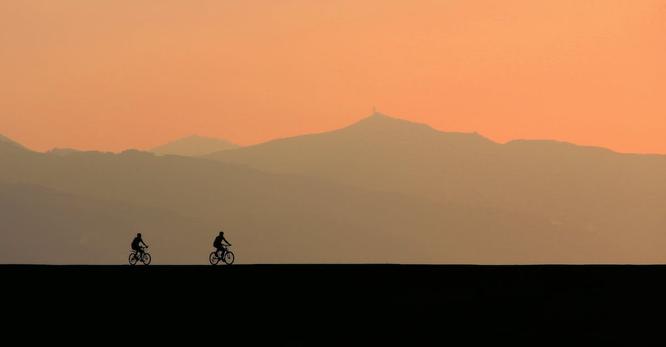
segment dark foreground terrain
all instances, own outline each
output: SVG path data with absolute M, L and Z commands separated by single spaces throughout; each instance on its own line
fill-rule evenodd
M 202 339 L 246 345 L 260 342 L 264 345 L 373 345 L 401 343 L 407 345 L 467 345 L 478 342 L 499 344 L 570 345 L 580 343 L 666 344 L 666 266 L 454 266 L 344 265 L 269 265 L 199 266 L 0 266 L 3 283 L 6 328 L 41 327 L 25 337 L 58 338 L 65 342 L 73 339 L 122 343 L 167 341 L 197 345 Z

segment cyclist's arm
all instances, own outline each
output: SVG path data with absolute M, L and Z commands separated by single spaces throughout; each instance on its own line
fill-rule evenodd
M 145 247 L 149 247 L 148 246 L 142 239 L 141 242 Z

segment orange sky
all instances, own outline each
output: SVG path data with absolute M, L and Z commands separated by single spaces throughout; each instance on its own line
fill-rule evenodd
M 374 104 L 383 113 L 427 123 L 440 130 L 475 131 L 500 142 L 518 138 L 546 138 L 607 147 L 624 152 L 666 153 L 666 3 L 662 0 L 422 0 L 266 1 L 170 0 L 58 0 L 0 1 L 0 132 L 38 151 L 57 146 L 117 151 L 127 148 L 148 148 L 185 135 L 196 134 L 226 138 L 243 145 L 275 138 L 342 127 L 370 113 Z

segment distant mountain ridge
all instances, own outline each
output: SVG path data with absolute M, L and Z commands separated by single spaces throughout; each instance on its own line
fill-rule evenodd
M 12 147 L 16 149 L 27 150 L 28 150 L 26 147 L 11 139 L 1 134 L 0 135 L 0 145 L 1 145 L 7 148 Z
M 205 158 L 238 164 L 269 172 L 305 175 L 362 187 L 410 194 L 425 195 L 439 200 L 450 198 L 456 201 L 463 201 L 476 194 L 475 198 L 482 198 L 492 194 L 500 194 L 501 185 L 494 184 L 499 180 L 508 180 L 515 183 L 513 179 L 526 173 L 550 167 L 554 164 L 560 164 L 559 169 L 573 169 L 574 164 L 589 168 L 591 174 L 614 161 L 639 175 L 644 164 L 652 157 L 657 163 L 666 162 L 666 156 L 652 155 L 622 154 L 600 147 L 580 146 L 565 142 L 546 140 L 516 140 L 503 144 L 494 142 L 476 133 L 443 132 L 424 125 L 376 113 L 349 126 L 334 131 L 275 140 L 260 144 L 211 154 Z M 644 168 L 645 175 L 663 169 L 659 165 L 655 168 Z M 543 176 L 554 173 L 543 171 Z M 609 175 L 616 174 L 610 169 Z M 534 163 L 542 163 L 535 168 Z
M 225 140 L 200 136 L 196 135 L 193 135 L 188 137 L 182 138 L 154 148 L 149 151 L 159 155 L 170 155 L 191 156 L 193 157 L 206 155 L 220 151 L 236 148 L 239 146 Z
M 0 161 L 9 169 L 0 171 L 0 188 L 5 181 L 9 189 L 0 189 L 0 201 L 9 208 L 0 209 L 0 222 L 5 223 L 0 238 L 3 249 L 23 249 L 32 243 L 31 237 L 52 238 L 48 248 L 38 241 L 35 246 L 36 255 L 0 252 L 0 262 L 43 262 L 49 259 L 54 262 L 123 263 L 132 233 L 142 232 L 150 245 L 154 260 L 181 263 L 204 263 L 214 234 L 222 228 L 237 249 L 237 260 L 244 262 L 283 263 L 288 262 L 395 262 L 492 261 L 496 246 L 521 249 L 514 261 L 537 255 L 507 233 L 511 224 L 499 225 L 504 212 L 450 205 L 438 205 L 416 198 L 349 187 L 292 175 L 277 175 L 203 159 L 174 156 L 157 156 L 136 150 L 120 153 L 80 152 L 65 156 L 40 154 L 17 156 L 0 154 Z M 483 232 L 493 226 L 503 239 L 477 247 L 487 250 L 487 255 L 465 254 L 466 246 L 441 252 L 450 245 L 473 245 Z M 520 219 L 526 225 L 544 225 L 539 233 L 527 237 L 523 242 L 548 235 L 556 237 L 558 227 L 549 226 L 537 217 L 526 216 Z M 500 259 L 513 259 L 508 253 Z
M 46 154 L 60 156 L 66 156 L 71 155 L 82 152 L 80 151 L 75 149 L 69 148 L 58 148 L 56 147 L 46 152 Z
M 575 225 L 584 226 L 580 232 L 609 238 L 626 245 L 636 245 L 647 239 L 652 241 L 637 248 L 666 247 L 666 237 L 659 236 L 666 228 L 666 155 L 621 154 L 603 148 L 580 146 L 564 142 L 544 140 L 518 140 L 502 144 L 491 141 L 475 133 L 455 133 L 438 131 L 428 126 L 375 114 L 347 127 L 324 133 L 288 138 L 210 155 L 206 158 L 242 165 L 267 172 L 307 176 L 361 188 L 404 194 L 442 203 L 452 203 L 479 208 L 505 209 L 543 216 L 553 224 L 578 229 Z M 626 234 L 626 230 L 633 230 L 633 235 Z
M 442 132 L 421 124 L 376 114 L 340 130 L 276 140 L 253 146 L 230 149 L 201 157 L 163 156 L 135 150 L 113 153 L 67 151 L 58 155 L 21 150 L 13 145 L 0 145 L 0 219 L 2 224 L 0 262 L 25 261 L 85 261 L 97 263 L 126 262 L 118 248 L 130 241 L 127 236 L 139 231 L 150 237 L 154 259 L 179 263 L 205 263 L 213 234 L 220 229 L 227 231 L 240 262 L 288 263 L 293 262 L 500 263 L 654 263 L 666 261 L 666 156 L 621 154 L 602 149 L 552 141 L 514 141 L 501 145 L 475 133 Z M 35 245 L 38 256 L 10 251 L 29 247 L 31 234 L 37 233 L 51 242 Z

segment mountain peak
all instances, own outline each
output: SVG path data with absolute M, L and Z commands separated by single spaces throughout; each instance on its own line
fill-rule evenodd
M 385 130 L 403 128 L 418 128 L 422 130 L 427 130 L 436 131 L 428 125 L 394 117 L 375 111 L 375 112 L 344 129 L 358 128 L 369 129 L 383 129 Z
M 395 118 L 377 111 L 373 111 L 373 113 L 369 116 L 365 118 L 387 118 L 392 119 L 390 118 Z
M 366 138 L 385 139 L 391 139 L 391 141 L 421 141 L 427 138 L 437 138 L 441 140 L 463 142 L 488 144 L 495 143 L 475 132 L 468 133 L 460 132 L 445 132 L 432 128 L 430 125 L 391 116 L 381 113 L 375 111 L 370 115 L 345 128 L 340 129 L 334 133 L 340 132 L 352 135 L 360 135 Z

